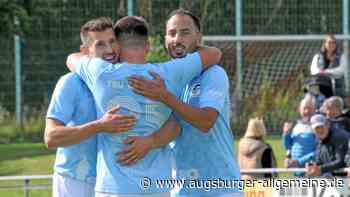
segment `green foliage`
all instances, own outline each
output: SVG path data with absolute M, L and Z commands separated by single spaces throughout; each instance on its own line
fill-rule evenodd
M 150 62 L 161 62 L 169 60 L 169 56 L 168 56 L 163 44 L 163 41 L 160 36 L 154 36 L 150 38 L 150 41 L 151 47 L 150 51 L 147 56 L 147 60 Z
M 10 34 L 16 32 L 22 32 L 29 33 L 31 28 L 31 17 L 29 16 L 27 11 L 22 5 L 15 1 L 11 0 L 1 0 L 0 3 L 0 34 Z M 17 18 L 19 23 L 20 23 L 19 26 L 15 25 L 15 18 Z
M 304 77 L 303 74 L 299 74 L 296 81 L 300 83 L 294 82 L 288 85 L 272 84 L 270 81 L 264 80 L 261 85 L 257 94 L 243 99 L 241 112 L 237 120 L 233 123 L 233 127 L 235 131 L 239 131 L 240 133 L 244 133 L 247 125 L 250 118 L 257 117 L 262 117 L 269 132 L 281 131 L 282 126 L 283 122 L 288 120 L 292 120 L 296 119 L 299 115 L 298 114 L 297 107 L 301 99 L 304 95 L 302 89 L 302 85 L 300 82 L 304 81 Z M 282 86 L 284 88 L 278 88 Z
M 43 111 L 42 113 L 38 113 L 34 115 L 33 114 L 24 119 L 23 122 L 22 128 L 17 127 L 16 124 L 15 118 L 13 117 L 8 118 L 2 121 L 0 121 L 0 144 L 3 144 L 17 142 L 42 142 L 43 140 L 43 136 L 45 125 L 44 115 Z
M 16 131 L 15 121 L 11 119 L 6 119 L 8 120 L 3 120 L 0 125 L 0 144 L 13 142 L 14 141 L 19 137 L 18 133 Z
M 33 175 L 44 174 L 42 175 L 52 174 L 53 170 L 53 165 L 55 157 L 55 150 L 49 150 L 41 143 L 20 143 L 16 144 L 0 144 L 0 176 L 27 175 Z M 23 197 L 23 189 L 19 188 L 18 190 L 0 190 L 0 196 Z M 51 189 L 45 190 L 30 190 L 29 196 L 42 197 L 51 196 Z M 18 185 L 22 185 L 25 183 L 22 181 L 0 181 L 0 187 L 5 186 Z M 46 184 L 51 185 L 51 180 L 31 180 L 29 184 Z
M 43 141 L 43 137 L 45 126 L 45 120 L 44 113 L 36 115 L 35 115 L 25 119 L 23 126 L 23 137 L 25 141 L 34 142 L 41 142 Z
M 342 1 L 324 0 L 311 1 L 297 0 L 281 1 L 283 0 L 268 0 L 264 1 L 250 0 L 243 1 L 243 10 L 244 16 L 243 22 L 244 32 L 248 34 L 309 34 L 316 33 L 314 34 L 335 33 L 341 33 Z

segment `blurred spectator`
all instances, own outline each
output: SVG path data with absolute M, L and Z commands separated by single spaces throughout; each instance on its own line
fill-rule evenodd
M 344 173 L 335 173 L 334 171 L 345 167 L 344 159 L 346 154 L 348 150 L 348 145 L 350 137 L 350 134 L 343 130 L 339 128 L 331 127 L 329 122 L 324 115 L 319 114 L 312 116 L 310 121 L 312 128 L 320 140 L 317 148 L 315 158 L 315 162 L 311 162 L 306 165 L 306 174 L 310 176 L 344 176 Z
M 350 140 L 348 143 L 348 147 L 347 152 L 344 159 L 345 164 L 346 168 L 346 170 L 348 181 L 348 186 L 350 189 Z
M 287 151 L 290 152 L 290 157 L 287 156 L 284 163 L 286 168 L 297 167 L 305 167 L 306 163 L 314 159 L 317 143 L 317 139 L 315 134 L 312 129 L 310 122 L 311 116 L 315 113 L 316 107 L 316 101 L 314 97 L 308 93 L 300 103 L 299 106 L 300 119 L 296 123 L 294 127 L 292 122 L 285 122 L 284 124 L 282 137 L 284 146 Z M 295 173 L 295 176 L 303 176 L 305 173 Z
M 324 101 L 324 102 L 321 108 L 321 112 L 325 114 L 326 116 L 331 122 L 332 127 L 340 128 L 348 132 L 350 132 L 350 119 L 348 115 L 348 114 L 343 113 L 343 106 L 344 106 L 342 98 L 337 96 L 333 96 Z
M 310 94 L 315 97 L 315 113 L 319 113 L 319 109 L 321 108 L 323 103 L 326 99 L 326 97 L 321 92 L 317 93 L 315 93 L 316 91 L 315 92 L 311 92 Z
M 248 126 L 244 137 L 240 140 L 239 144 L 238 157 L 241 170 L 242 169 L 268 168 L 274 168 L 277 166 L 275 156 L 272 149 L 270 145 L 263 141 L 266 134 L 266 129 L 263 120 L 259 118 L 254 118 L 249 120 Z M 267 174 L 256 174 L 242 175 L 242 179 L 262 178 L 266 178 L 274 176 L 277 176 L 277 174 L 265 173 Z
M 345 81 L 344 77 L 345 73 L 345 56 L 341 54 L 334 35 L 326 35 L 325 41 L 324 39 L 320 52 L 316 54 L 313 58 L 311 65 L 311 75 L 323 74 L 331 77 L 335 79 L 335 95 L 339 96 L 344 97 L 345 85 Z
M 325 99 L 334 95 L 333 84 L 331 78 L 328 77 L 323 75 L 314 75 L 304 81 L 304 92 L 306 92 L 305 97 L 308 93 L 315 97 L 316 101 L 316 112 L 318 112 L 322 105 Z

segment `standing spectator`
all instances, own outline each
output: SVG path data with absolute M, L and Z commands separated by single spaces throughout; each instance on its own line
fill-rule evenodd
M 319 114 L 312 116 L 310 121 L 312 128 L 320 140 L 319 144 L 318 144 L 315 158 L 315 162 L 311 162 L 306 165 L 306 174 L 310 176 L 326 176 L 345 175 L 342 173 L 335 173 L 334 171 L 345 167 L 344 159 L 348 149 L 348 145 L 350 137 L 350 134 L 343 130 L 335 127 L 331 127 L 329 122 L 324 115 Z
M 264 138 L 266 134 L 265 126 L 263 120 L 258 118 L 250 119 L 246 132 L 243 138 L 240 140 L 239 145 L 238 156 L 239 164 L 241 169 L 267 168 L 274 168 L 277 166 L 275 156 L 272 149 L 268 143 L 264 142 Z M 256 174 L 242 175 L 242 179 L 265 178 L 273 176 L 273 174 L 268 173 L 266 174 Z
M 350 132 L 350 119 L 347 114 L 344 114 L 342 110 L 344 105 L 342 98 L 337 96 L 333 96 L 324 101 L 323 106 L 322 104 L 321 110 L 331 122 L 333 127 L 340 128 L 348 132 Z
M 311 75 L 323 74 L 331 77 L 335 79 L 335 95 L 339 96 L 344 97 L 344 89 L 345 81 L 344 77 L 345 73 L 345 56 L 341 54 L 334 35 L 329 34 L 331 35 L 327 35 L 322 45 L 320 52 L 316 54 L 313 58 L 311 65 Z
M 283 142 L 285 149 L 290 150 L 290 158 L 285 158 L 285 167 L 289 168 L 292 167 L 304 167 L 307 161 L 314 159 L 317 142 L 316 137 L 311 127 L 310 120 L 311 116 L 315 113 L 316 107 L 316 101 L 314 97 L 308 93 L 300 103 L 299 106 L 300 119 L 297 122 L 293 128 L 293 122 L 285 122 L 283 130 Z M 305 173 L 295 173 L 296 176 L 303 176 Z

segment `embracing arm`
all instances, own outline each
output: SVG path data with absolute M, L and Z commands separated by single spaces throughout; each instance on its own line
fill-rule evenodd
M 79 142 L 92 136 L 101 131 L 107 132 L 111 132 L 115 133 L 127 131 L 133 126 L 135 122 L 135 118 L 132 116 L 126 116 L 115 114 L 120 108 L 116 107 L 108 111 L 101 119 L 89 122 L 81 125 L 73 126 L 67 126 L 63 123 L 53 118 L 48 117 L 46 120 L 46 124 L 44 138 L 45 143 L 48 148 L 55 148 L 59 146 L 64 146 L 79 143 Z
M 130 85 L 136 93 L 143 95 L 153 100 L 159 101 L 167 105 L 171 108 L 183 119 L 199 129 L 204 133 L 208 132 L 215 122 L 218 116 L 217 110 L 211 107 L 205 107 L 201 108 L 192 106 L 184 103 L 167 90 L 164 82 L 157 73 L 151 71 L 150 74 L 156 79 L 152 80 L 148 80 L 141 76 L 133 76 L 129 78 L 129 83 Z
M 212 65 L 217 64 L 220 62 L 222 54 L 221 50 L 215 47 L 201 46 L 198 47 L 198 52 L 200 56 L 203 69 L 204 70 L 211 66 Z
M 150 135 L 151 140 L 152 138 L 153 143 L 152 148 L 158 148 L 168 144 L 173 140 L 180 134 L 181 128 L 179 124 L 172 115 L 162 127 L 158 130 Z
M 56 148 L 60 146 L 64 146 L 79 143 L 79 142 L 88 138 L 94 135 L 98 132 L 99 128 L 99 124 L 98 121 L 94 121 L 87 123 L 83 125 L 73 126 L 66 126 L 61 122 L 55 119 L 47 118 L 46 123 L 44 139 L 46 145 L 49 149 L 54 148 Z
M 207 133 L 213 126 L 218 116 L 218 112 L 214 108 L 210 107 L 206 107 L 202 108 L 194 107 L 179 100 L 172 94 L 168 91 L 166 95 L 164 98 L 163 102 L 166 104 L 176 112 L 183 119 L 202 131 L 202 132 Z
M 71 72 L 75 72 L 76 68 L 76 61 L 77 63 L 80 59 L 81 58 L 85 55 L 84 54 L 80 52 L 76 52 L 78 53 L 73 53 L 68 56 L 66 61 L 66 65 Z
M 179 124 L 172 115 L 160 129 L 148 136 L 130 136 L 123 142 L 128 146 L 120 152 L 117 153 L 118 158 L 118 162 L 124 165 L 130 165 L 134 164 L 139 160 L 143 158 L 150 150 L 161 147 L 166 145 L 176 138 L 180 133 L 181 128 Z

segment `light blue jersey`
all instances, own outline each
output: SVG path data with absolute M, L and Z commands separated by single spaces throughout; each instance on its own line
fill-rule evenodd
M 292 130 L 292 131 L 282 135 L 282 141 L 284 146 L 286 150 L 290 150 L 291 152 L 291 159 L 296 160 L 298 163 L 298 167 L 302 168 L 305 167 L 306 163 L 311 161 L 315 159 L 315 152 L 317 147 L 318 141 L 314 131 L 313 130 L 309 121 L 306 121 L 298 120 L 297 123 Z M 303 176 L 306 174 L 304 173 L 298 172 L 293 174 L 296 176 Z
M 209 107 L 216 109 L 219 114 L 215 123 L 208 133 L 204 133 L 184 120 L 181 120 L 182 131 L 180 135 L 176 138 L 174 150 L 175 150 L 176 174 L 178 180 L 187 180 L 185 186 L 181 188 L 179 192 L 176 196 L 191 196 L 202 197 L 223 194 L 227 192 L 232 193 L 239 191 L 237 187 L 232 187 L 232 183 L 240 179 L 240 171 L 236 159 L 234 148 L 234 140 L 230 126 L 230 111 L 229 88 L 229 81 L 226 72 L 219 66 L 215 65 L 192 80 L 186 87 L 182 96 L 183 102 L 192 106 L 200 108 Z M 195 182 L 198 186 L 194 187 Z M 192 182 L 189 180 L 198 180 Z
M 169 117 L 172 110 L 162 103 L 151 100 L 133 92 L 131 88 L 128 84 L 128 77 L 132 75 L 141 75 L 151 79 L 151 75 L 148 72 L 152 70 L 156 72 L 164 79 L 168 89 L 175 95 L 180 96 L 182 88 L 195 76 L 201 72 L 202 67 L 199 54 L 195 53 L 184 58 L 158 64 L 129 64 L 125 62 L 113 65 L 98 58 L 93 59 L 83 58 L 78 62 L 76 71 L 86 83 L 94 95 L 98 117 L 102 116 L 106 111 L 115 106 L 119 105 L 121 109 L 119 113 L 126 114 L 133 114 L 136 118 L 136 122 L 134 127 L 127 132 L 116 134 L 105 133 L 99 136 L 98 141 L 98 150 L 96 191 L 117 194 L 130 194 L 164 192 L 168 192 L 171 188 L 156 188 L 155 180 L 171 179 L 171 149 L 167 146 L 160 148 L 151 150 L 145 157 L 132 166 L 123 166 L 116 162 L 116 153 L 121 151 L 126 146 L 121 142 L 128 136 L 142 136 L 149 135 L 160 128 Z M 151 186 L 144 188 L 141 183 L 145 178 L 151 181 Z
M 63 123 L 67 126 L 80 125 L 92 121 L 96 119 L 96 113 L 93 98 L 89 90 L 76 74 L 72 73 L 68 73 L 60 78 L 60 79 L 56 85 L 47 113 L 47 118 L 55 119 Z M 95 184 L 96 170 L 96 153 L 97 147 L 96 136 L 91 137 L 76 144 L 57 148 L 56 160 L 55 161 L 54 171 L 59 174 L 65 176 L 92 184 Z

